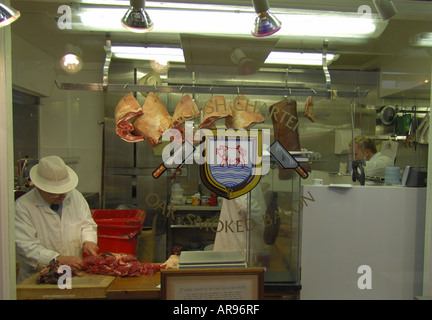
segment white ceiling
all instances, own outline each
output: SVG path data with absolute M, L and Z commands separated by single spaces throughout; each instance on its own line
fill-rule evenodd
M 331 65 L 331 69 L 358 70 L 374 70 L 393 59 L 397 59 L 408 54 L 412 58 L 414 52 L 421 52 L 420 57 L 424 57 L 424 49 L 412 47 L 409 42 L 410 37 L 418 33 L 432 30 L 432 1 L 394 0 L 399 13 L 390 20 L 386 29 L 378 39 L 372 39 L 360 44 L 349 41 L 329 42 L 329 51 L 340 53 L 340 58 Z M 61 5 L 65 4 L 65 0 L 49 0 L 35 1 L 11 0 L 11 6 L 21 12 L 21 18 L 12 24 L 12 31 L 28 41 L 43 49 L 54 57 L 60 57 L 68 43 L 79 46 L 83 52 L 83 59 L 88 62 L 103 63 L 105 57 L 104 46 L 107 34 L 103 32 L 84 32 L 59 30 L 55 18 L 59 16 L 56 9 Z M 371 0 L 332 0 L 328 1 L 318 0 L 302 1 L 280 0 L 268 0 L 271 7 L 357 12 L 359 5 L 369 5 L 376 14 L 376 11 Z M 108 34 L 112 41 L 118 43 L 141 44 L 146 46 L 161 45 L 177 46 L 181 45 L 179 34 L 137 34 L 121 32 Z M 324 39 L 302 40 L 283 37 L 279 38 L 275 47 L 279 49 L 312 50 L 322 51 Z M 207 3 L 252 6 L 252 0 L 191 1 L 187 0 L 169 0 L 174 2 Z M 80 3 L 81 1 L 74 0 L 67 3 Z M 127 5 L 129 1 L 125 0 L 121 1 Z

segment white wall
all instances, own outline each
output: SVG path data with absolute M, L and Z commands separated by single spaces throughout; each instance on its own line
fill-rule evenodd
M 80 179 L 77 189 L 82 192 L 100 192 L 102 163 L 102 140 L 103 126 L 97 123 L 104 121 L 104 96 L 102 92 L 61 90 L 55 85 L 55 80 L 59 83 L 65 82 L 78 83 L 102 82 L 102 67 L 84 63 L 84 68 L 78 73 L 74 75 L 69 75 L 59 68 L 58 59 L 39 49 L 17 35 L 12 33 L 13 67 L 13 86 L 41 97 L 40 113 L 39 152 L 39 157 L 55 154 L 63 158 L 77 173 Z
M 426 188 L 410 188 L 398 186 L 355 186 L 351 188 L 333 188 L 326 186 L 303 186 L 304 195 L 310 192 L 315 201 L 303 208 L 302 217 L 301 282 L 302 286 L 301 299 L 347 300 L 400 299 L 412 300 L 417 296 L 422 295 L 424 236 Z M 370 266 L 370 272 L 358 271 L 361 266 Z M 371 286 L 364 287 L 364 283 Z

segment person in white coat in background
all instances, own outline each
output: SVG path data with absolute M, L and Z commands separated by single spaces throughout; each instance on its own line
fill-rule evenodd
M 18 278 L 18 283 L 35 273 L 35 267 L 39 264 L 46 265 L 53 261 L 57 261 L 61 265 L 66 265 L 79 270 L 82 265 L 82 253 L 89 255 L 96 255 L 99 249 L 97 245 L 97 226 L 92 217 L 88 203 L 80 192 L 75 189 L 78 183 L 78 175 L 57 156 L 48 156 L 40 159 L 39 163 L 30 170 L 30 178 L 36 187 L 16 200 L 15 206 L 16 248 L 17 259 L 20 264 Z
M 257 252 L 263 252 L 268 251 L 269 247 L 265 240 L 265 233 L 264 216 L 266 212 L 266 205 L 264 197 L 264 192 L 268 187 L 268 182 L 264 182 L 259 184 L 248 193 L 237 198 L 229 200 L 223 199 L 219 220 L 225 228 L 216 233 L 213 249 L 217 251 L 232 250 L 241 251 L 245 258 L 247 254 L 248 240 L 251 257 L 251 260 Z M 250 199 L 250 213 L 249 210 L 249 197 Z
M 354 138 L 355 148 L 353 148 L 352 140 L 349 143 L 350 151 L 353 156 L 355 160 L 361 159 L 365 159 L 366 161 L 364 169 L 366 176 L 374 176 L 385 177 L 385 168 L 394 166 L 394 161 L 387 156 L 377 151 L 374 141 L 371 138 L 358 136 Z M 353 149 L 355 149 L 354 152 L 356 154 L 353 154 Z

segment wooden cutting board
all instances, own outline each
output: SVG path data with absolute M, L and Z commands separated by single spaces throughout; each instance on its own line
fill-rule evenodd
M 80 277 L 76 276 L 72 278 L 72 282 L 71 289 L 61 289 L 55 284 L 37 284 L 36 280 L 39 274 L 37 273 L 23 281 L 17 285 L 17 300 L 38 299 L 105 299 L 106 295 L 107 289 L 116 277 L 100 275 L 92 275 L 85 273 Z

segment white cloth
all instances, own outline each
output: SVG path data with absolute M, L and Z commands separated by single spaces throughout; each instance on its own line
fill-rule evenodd
M 216 235 L 213 250 L 240 250 L 246 258 L 247 250 L 247 238 L 250 230 L 250 249 L 252 257 L 254 252 L 265 251 L 268 247 L 264 242 L 263 234 L 264 232 L 264 217 L 266 208 L 263 193 L 259 184 L 251 192 L 235 199 L 230 200 L 224 199 L 221 210 L 218 228 Z M 248 204 L 248 196 L 251 195 L 251 207 L 250 218 L 248 215 L 249 211 Z
M 388 157 L 384 155 L 380 152 L 376 152 L 367 162 L 366 160 L 366 165 L 364 169 L 365 171 L 365 175 L 368 176 L 375 176 L 384 177 L 385 175 L 385 168 L 388 167 L 393 167 L 394 165 L 393 161 Z
M 18 278 L 18 283 L 34 273 L 34 268 L 38 263 L 47 264 L 53 259 L 60 255 L 75 256 L 82 258 L 82 248 L 85 241 L 91 241 L 97 244 L 97 226 L 93 219 L 87 202 L 80 192 L 74 189 L 68 194 L 63 202 L 62 213 L 62 217 L 60 217 L 41 196 L 37 189 L 33 189 L 18 199 L 15 204 L 16 212 L 15 222 L 16 232 L 16 250 L 17 258 L 20 263 L 20 268 Z

